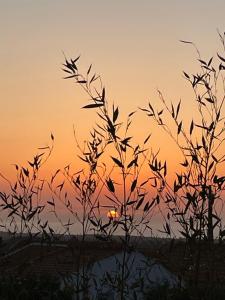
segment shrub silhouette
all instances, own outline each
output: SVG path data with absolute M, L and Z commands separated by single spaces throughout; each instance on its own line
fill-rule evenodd
M 225 59 L 224 54 L 220 54 L 207 60 L 202 59 L 199 51 L 193 43 L 185 41 L 180 42 L 194 46 L 197 51 L 199 67 L 199 71 L 191 75 L 183 72 L 185 78 L 190 84 L 194 94 L 194 104 L 198 113 L 198 118 L 190 120 L 189 125 L 185 126 L 182 116 L 182 106 L 181 101 L 176 105 L 173 104 L 169 105 L 160 91 L 158 91 L 159 96 L 162 106 L 160 110 L 150 102 L 147 108 L 141 109 L 172 138 L 183 157 L 181 164 L 181 170 L 176 173 L 176 178 L 172 187 L 168 182 L 161 166 L 162 164 L 158 156 L 153 159 L 150 163 L 150 167 L 161 185 L 158 191 L 159 196 L 167 206 L 169 213 L 180 227 L 180 233 L 186 240 L 190 248 L 195 272 L 195 284 L 198 284 L 199 276 L 201 265 L 201 257 L 207 253 L 208 259 L 208 280 L 211 285 L 215 279 L 214 276 L 214 242 L 215 238 L 222 240 L 225 234 L 222 224 L 221 213 L 224 203 L 223 195 L 225 179 L 225 176 L 220 174 L 219 167 L 225 162 L 224 149 L 225 134 L 224 119 L 224 104 L 225 96 L 224 81 Z M 166 114 L 170 116 L 176 127 L 175 132 L 170 128 L 168 119 L 166 119 Z M 170 235 L 170 226 L 166 221 L 165 230 Z M 224 50 L 224 35 L 219 34 L 220 39 Z
M 71 78 L 83 88 L 92 101 L 82 108 L 89 109 L 95 109 L 101 121 L 93 130 L 92 139 L 99 139 L 98 145 L 102 144 L 102 148 L 99 152 L 96 145 L 93 141 L 88 144 L 88 152 L 83 151 L 81 159 L 89 164 L 91 169 L 97 174 L 99 157 L 112 145 L 115 153 L 111 158 L 116 167 L 120 170 L 123 193 L 120 200 L 116 195 L 116 182 L 110 174 L 103 183 L 112 195 L 111 200 L 120 214 L 120 221 L 110 221 L 102 226 L 101 221 L 89 219 L 93 226 L 105 232 L 107 228 L 121 226 L 124 231 L 124 250 L 125 254 L 134 222 L 134 215 L 129 213 L 131 207 L 132 212 L 141 206 L 147 191 L 140 194 L 141 188 L 152 179 L 157 181 L 155 185 L 157 193 L 151 202 L 147 202 L 144 206 L 144 212 L 149 210 L 153 206 L 163 200 L 168 209 L 167 220 L 163 228 L 169 236 L 171 232 L 169 221 L 171 217 L 179 224 L 181 236 L 186 240 L 190 252 L 189 256 L 192 260 L 194 281 L 196 287 L 199 282 L 200 274 L 206 270 L 201 267 L 202 256 L 207 256 L 207 271 L 209 284 L 212 289 L 215 280 L 213 254 L 214 256 L 214 242 L 215 238 L 223 239 L 225 232 L 222 226 L 221 211 L 224 203 L 222 196 L 224 189 L 225 176 L 220 174 L 219 167 L 225 160 L 223 149 L 225 138 L 224 118 L 223 114 L 225 95 L 224 76 L 223 76 L 225 57 L 218 53 L 216 59 L 212 57 L 207 60 L 202 59 L 200 52 L 192 42 L 180 41 L 194 46 L 197 52 L 200 70 L 195 74 L 190 75 L 183 71 L 185 79 L 189 82 L 194 93 L 194 100 L 198 114 L 197 119 L 191 119 L 187 128 L 182 119 L 182 106 L 181 101 L 176 105 L 169 105 L 160 91 L 158 92 L 162 107 L 154 107 L 153 103 L 149 103 L 147 108 L 141 109 L 170 136 L 176 144 L 184 159 L 181 163 L 182 168 L 176 174 L 176 179 L 171 187 L 167 180 L 167 162 L 160 160 L 159 153 L 147 155 L 145 147 L 131 146 L 132 136 L 127 135 L 133 113 L 129 114 L 124 136 L 120 136 L 121 128 L 124 124 L 117 121 L 119 116 L 119 108 L 113 106 L 110 112 L 106 96 L 106 90 L 102 85 L 101 78 L 95 75 L 91 76 L 91 65 L 85 75 L 80 74 L 78 66 L 79 57 L 74 60 L 65 60 L 64 71 L 69 74 L 66 78 Z M 137 177 L 140 157 L 149 163 L 150 175 L 146 182 L 140 183 Z M 176 126 L 176 130 L 171 129 L 165 115 L 170 116 Z M 224 35 L 219 34 L 224 52 L 225 48 Z M 132 159 L 127 161 L 128 153 L 132 149 Z M 99 89 L 93 87 L 93 83 L 99 81 Z M 121 300 L 123 296 L 123 285 L 121 291 Z M 129 185 L 127 182 L 132 176 L 132 180 Z M 134 193 L 134 201 L 130 199 Z M 150 134 L 144 143 L 149 140 Z
M 28 234 L 30 237 L 39 235 L 45 238 L 49 238 L 55 232 L 48 222 L 49 221 L 43 222 L 42 215 L 46 208 L 46 203 L 42 200 L 44 188 L 47 184 L 45 180 L 40 177 L 40 170 L 49 158 L 53 150 L 54 141 L 54 137 L 51 133 L 51 145 L 46 147 L 39 148 L 39 153 L 34 156 L 32 160 L 28 162 L 27 166 L 20 166 L 15 163 L 16 173 L 16 180 L 14 184 L 8 180 L 2 175 L 3 179 L 7 181 L 9 185 L 9 192 L 0 192 L 1 206 L 3 218 L 0 226 L 13 235 L 19 235 Z
M 142 144 L 143 145 L 135 144 L 133 136 L 130 133 L 130 127 L 132 123 L 132 118 L 135 112 L 129 113 L 126 122 L 120 121 L 120 111 L 118 106 L 108 104 L 106 89 L 103 87 L 101 77 L 91 73 L 92 66 L 90 66 L 84 76 L 79 69 L 79 57 L 75 59 L 65 60 L 64 70 L 67 74 L 66 79 L 72 79 L 84 89 L 91 101 L 82 108 L 87 109 L 92 109 L 96 110 L 98 118 L 96 126 L 90 131 L 90 138 L 85 147 L 83 148 L 77 143 L 81 153 L 79 157 L 87 166 L 88 171 L 85 175 L 82 171 L 79 175 L 74 176 L 69 174 L 69 169 L 64 173 L 67 179 L 71 182 L 75 189 L 75 193 L 78 193 L 77 200 L 82 205 L 82 215 L 78 219 L 82 226 L 82 237 L 84 241 L 87 232 L 93 229 L 97 237 L 105 240 L 109 239 L 111 235 L 117 232 L 123 233 L 122 241 L 124 254 L 120 277 L 118 284 L 119 293 L 121 299 L 126 299 L 125 290 L 127 271 L 125 267 L 126 255 L 130 248 L 130 241 L 131 235 L 135 232 L 142 236 L 146 229 L 151 229 L 149 221 L 155 206 L 159 204 L 159 197 L 152 199 L 150 192 L 146 187 L 151 178 L 144 180 L 140 178 L 143 171 L 143 166 L 153 154 L 146 148 L 150 135 L 146 137 Z M 102 214 L 104 207 L 114 211 L 115 219 L 112 215 L 112 213 L 108 213 L 108 220 L 104 221 Z

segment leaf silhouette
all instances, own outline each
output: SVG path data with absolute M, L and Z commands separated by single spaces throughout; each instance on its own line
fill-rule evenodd
M 217 53 L 217 55 L 220 59 L 221 61 L 225 62 L 225 58 L 224 58 Z
M 87 74 L 88 76 L 90 72 L 92 67 L 92 64 L 91 64 L 88 69 Z
M 109 190 L 114 193 L 115 192 L 115 188 L 112 180 L 111 179 L 110 177 L 108 180 L 106 180 L 107 185 Z
M 136 210 L 138 210 L 142 204 L 144 200 L 144 196 L 142 196 L 138 202 L 136 208 Z
M 113 112 L 113 122 L 115 123 L 117 119 L 119 114 L 119 111 L 118 106 Z
M 121 161 L 116 158 L 111 156 L 112 160 L 120 167 L 123 168 L 124 167 Z
M 136 179 L 132 182 L 131 187 L 130 191 L 131 189 L 131 194 L 133 192 L 136 187 L 137 183 L 137 179 Z
M 193 119 L 190 126 L 190 134 L 191 136 L 194 128 L 194 124 Z
M 182 127 L 182 121 L 181 121 L 178 126 L 178 133 L 177 131 L 178 135 L 179 135 L 181 131 Z
M 95 104 L 90 104 L 83 107 L 81 108 L 87 109 L 91 108 L 95 108 L 100 107 L 104 105 L 103 103 L 93 103 Z

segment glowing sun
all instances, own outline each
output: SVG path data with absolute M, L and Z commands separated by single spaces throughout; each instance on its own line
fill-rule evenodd
M 118 214 L 116 210 L 109 210 L 107 213 L 107 217 L 111 219 L 118 218 L 119 215 Z

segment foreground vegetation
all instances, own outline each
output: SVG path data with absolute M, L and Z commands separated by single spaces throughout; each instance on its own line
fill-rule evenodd
M 37 278 L 39 277 L 26 278 L 22 279 L 22 278 L 12 276 L 8 277 L 1 276 L 0 289 L 0 299 L 5 300 L 41 300 L 39 299 L 46 300 L 73 300 L 73 290 L 70 288 L 66 288 L 62 289 L 59 281 L 57 278 L 47 277 L 43 277 Z
M 191 283 L 181 289 L 169 289 L 163 286 L 155 290 L 150 290 L 146 299 L 213 299 L 219 299 L 224 291 L 223 286 L 218 286 L 215 274 L 215 238 L 222 243 L 225 233 L 222 221 L 223 197 L 225 177 L 220 171 L 225 160 L 224 149 L 225 134 L 224 111 L 225 89 L 223 73 L 225 69 L 225 54 L 218 54 L 216 58 L 203 59 L 196 47 L 198 57 L 199 71 L 191 75 L 184 72 L 184 76 L 193 90 L 197 116 L 186 125 L 182 117 L 182 102 L 169 105 L 159 90 L 160 105 L 156 107 L 150 102 L 146 108 L 140 108 L 155 123 L 170 136 L 183 156 L 181 163 L 181 170 L 177 170 L 175 182 L 171 185 L 168 181 L 168 162 L 160 160 L 160 152 L 153 153 L 151 145 L 151 133 L 149 133 L 141 144 L 136 143 L 134 138 L 130 132 L 135 112 L 130 112 L 125 121 L 121 120 L 119 107 L 109 102 L 101 78 L 92 72 L 92 65 L 84 73 L 79 70 L 79 57 L 69 60 L 65 58 L 64 70 L 67 74 L 66 78 L 74 80 L 86 93 L 91 102 L 82 108 L 95 110 L 97 117 L 96 124 L 90 132 L 89 140 L 82 145 L 77 141 L 76 132 L 74 134 L 83 168 L 74 171 L 70 165 L 61 170 L 57 170 L 49 180 L 40 179 L 40 170 L 51 155 L 54 144 L 54 136 L 51 134 L 51 145 L 43 148 L 26 166 L 15 165 L 17 174 L 16 182 L 12 183 L 2 176 L 9 184 L 10 192 L 0 191 L 2 214 L 2 227 L 13 234 L 26 232 L 30 237 L 42 236 L 43 240 L 51 242 L 56 237 L 55 230 L 44 216 L 51 211 L 61 226 L 63 235 L 70 235 L 73 224 L 81 228 L 82 242 L 78 252 L 74 258 L 77 262 L 77 282 L 74 287 L 75 299 L 80 299 L 78 291 L 86 294 L 88 289 L 87 268 L 82 264 L 81 255 L 85 255 L 85 242 L 88 234 L 93 232 L 97 239 L 108 241 L 115 234 L 122 233 L 123 259 L 118 280 L 115 284 L 121 300 L 126 299 L 125 293 L 127 273 L 125 263 L 132 236 L 152 233 L 151 219 L 157 208 L 161 212 L 164 223 L 162 232 L 167 236 L 173 238 L 171 223 L 178 225 L 180 234 L 185 240 L 187 258 L 191 263 Z M 19 288 L 18 297 L 21 291 L 29 296 L 29 286 L 35 285 L 34 290 L 38 289 L 39 280 L 27 284 L 27 280 L 15 283 L 15 291 Z M 67 223 L 61 220 L 58 211 L 59 204 L 64 206 L 70 215 Z M 39 296 L 57 300 L 61 292 L 56 283 L 50 282 L 50 286 L 56 284 L 53 294 Z M 207 280 L 207 285 L 203 287 L 201 279 L 203 271 Z M 219 34 L 224 53 L 225 49 L 224 34 Z M 47 203 L 43 201 L 46 190 L 51 196 Z M 7 281 L 3 281 L 1 290 L 7 290 Z M 106 210 L 110 210 L 107 219 L 103 216 Z M 195 46 L 192 42 L 181 41 L 186 44 Z M 160 209 L 161 205 L 166 206 L 166 212 Z M 174 127 L 170 126 L 169 117 L 172 121 Z M 68 296 L 61 294 L 61 299 Z M 146 175 L 146 165 L 149 171 Z M 206 262 L 203 267 L 202 260 Z
M 1 278 L 0 287 L 0 296 L 2 300 L 70 300 L 74 300 L 74 289 L 70 286 L 62 289 L 62 288 L 59 282 L 56 278 L 33 278 L 21 279 L 13 277 L 8 278 Z M 225 291 L 224 286 L 219 286 L 215 288 L 213 296 L 211 296 L 208 288 L 192 288 L 188 287 L 184 288 L 169 288 L 166 285 L 155 288 L 151 288 L 145 295 L 143 299 L 148 300 L 196 300 L 210 300 L 220 300 L 224 299 Z M 108 299 L 100 297 L 98 300 Z

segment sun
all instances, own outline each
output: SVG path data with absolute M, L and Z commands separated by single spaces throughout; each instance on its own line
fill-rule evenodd
M 109 210 L 107 213 L 107 217 L 110 219 L 114 219 L 119 217 L 119 215 L 117 211 L 112 209 L 113 210 Z

